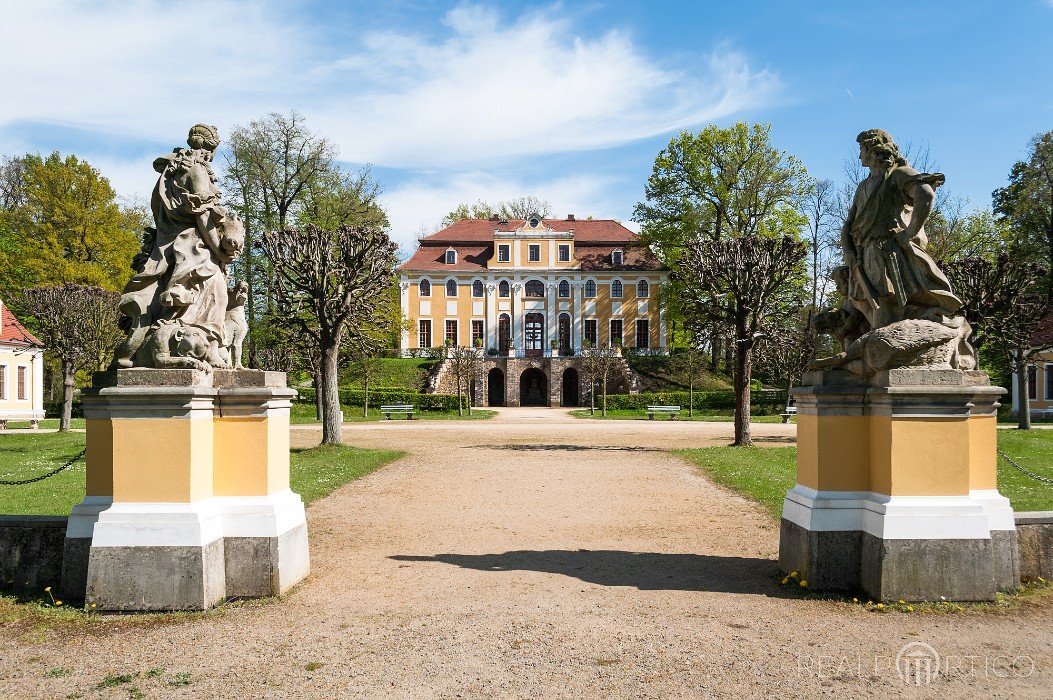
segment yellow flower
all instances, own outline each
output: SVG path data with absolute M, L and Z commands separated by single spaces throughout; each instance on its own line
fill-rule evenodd
M 90 607 L 93 608 L 97 607 L 96 606 L 96 603 L 92 602 Z
M 877 603 L 875 607 L 880 610 L 883 609 L 884 609 L 884 604 L 882 603 Z
M 795 570 L 796 571 L 791 572 L 789 575 L 790 578 L 794 579 L 798 578 L 799 574 L 799 572 Z
M 789 582 L 789 577 L 784 577 L 781 582 L 784 586 L 785 585 Z
M 852 601 L 854 603 L 859 603 L 858 598 L 853 598 Z
M 914 610 L 915 609 L 911 606 L 907 606 L 906 610 L 909 612 L 913 612 Z
M 898 604 L 902 605 L 906 605 L 905 600 L 901 599 L 898 602 Z
M 56 606 L 60 606 L 63 604 L 61 600 L 56 600 L 55 603 Z
M 800 585 L 802 588 L 806 588 L 808 584 L 806 580 L 802 580 L 800 583 Z
M 52 590 L 51 586 L 47 586 L 44 590 L 46 591 L 44 592 L 49 592 Z

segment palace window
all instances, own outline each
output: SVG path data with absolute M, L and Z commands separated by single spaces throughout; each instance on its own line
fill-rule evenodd
M 7 375 L 7 365 L 0 365 L 0 400 L 7 400 L 7 389 L 6 385 Z
M 498 344 L 500 352 L 507 352 L 510 348 L 511 329 L 510 318 L 509 314 L 501 314 L 498 320 Z
M 525 286 L 525 295 L 528 297 L 537 297 L 539 298 L 544 297 L 544 284 L 538 280 L 529 280 Z
M 558 294 L 559 298 L 570 298 L 570 283 L 566 280 L 560 280 L 558 287 Z
M 1027 368 L 1027 376 L 1028 396 L 1029 400 L 1037 400 L 1037 369 L 1035 365 L 1029 365 Z
M 649 298 L 649 283 L 644 279 L 640 279 L 637 284 L 637 298 Z
M 457 252 L 453 249 L 448 249 L 445 254 L 445 263 L 449 265 L 455 264 L 457 260 Z
M 447 297 L 456 298 L 458 295 L 458 283 L 454 280 L 448 280 L 445 285 L 446 295 Z
M 615 279 L 611 283 L 611 298 L 622 298 L 623 294 L 623 286 L 620 280 Z
M 540 262 L 540 245 L 536 244 L 529 244 L 528 247 L 528 262 Z
M 482 320 L 471 320 L 472 338 L 472 343 L 474 347 L 477 343 L 477 342 L 482 343 L 484 339 L 484 324 Z
M 507 244 L 502 244 L 498 246 L 498 262 L 510 262 L 510 246 Z
M 584 340 L 587 345 L 594 347 L 598 345 L 598 340 L 597 319 L 584 319 Z
M 18 400 L 23 401 L 29 400 L 28 399 L 27 367 L 23 366 L 19 366 L 17 369 L 17 396 Z
M 638 319 L 635 324 L 635 347 L 639 349 L 645 349 L 649 348 L 649 321 L 646 319 Z
M 1045 388 L 1045 400 L 1049 401 L 1053 400 L 1053 364 L 1044 364 Z
M 610 344 L 613 346 L 622 344 L 623 338 L 623 323 L 621 319 L 612 319 L 610 322 Z
M 419 332 L 418 343 L 418 347 L 423 348 L 430 348 L 432 345 L 432 324 L 431 320 L 420 320 L 418 326 Z
M 444 340 L 446 344 L 456 346 L 458 341 L 458 324 L 457 320 L 449 319 L 445 321 L 445 329 Z
M 586 281 L 584 289 L 584 296 L 587 298 L 595 298 L 596 296 L 597 290 L 595 281 L 590 279 Z
M 558 262 L 570 262 L 570 244 L 558 244 Z
M 504 298 L 508 298 L 510 295 L 510 287 L 508 281 L 501 281 L 498 286 L 499 297 Z
M 419 284 L 419 297 L 431 297 L 431 286 L 430 281 L 426 279 L 422 279 Z
M 623 263 L 623 250 L 614 250 L 611 255 L 611 261 L 614 266 L 621 266 Z
M 475 298 L 480 298 L 484 297 L 484 286 L 482 280 L 475 280 L 472 284 L 472 296 Z

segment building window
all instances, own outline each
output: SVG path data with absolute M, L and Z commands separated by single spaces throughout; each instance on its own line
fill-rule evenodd
M 452 249 L 448 249 L 445 254 L 445 264 L 452 265 L 456 263 L 457 257 L 456 251 Z
M 1029 400 L 1037 400 L 1037 369 L 1035 365 L 1028 365 L 1027 370 L 1027 376 L 1028 396 Z
M 472 296 L 475 298 L 480 298 L 484 297 L 484 286 L 482 280 L 475 280 L 472 284 Z
M 472 342 L 473 346 L 480 345 L 484 342 L 484 324 L 482 320 L 471 320 L 472 338 Z
M 540 244 L 528 244 L 528 262 L 540 262 Z
M 7 376 L 7 365 L 0 365 L 0 400 L 7 400 L 7 388 L 6 384 Z
M 570 298 L 570 283 L 566 280 L 560 280 L 558 287 L 558 294 L 559 298 Z
M 558 244 L 558 262 L 570 262 L 570 244 Z
M 649 348 L 649 321 L 646 319 L 641 319 L 636 321 L 635 326 L 635 347 L 639 349 L 645 349 Z
M 510 262 L 510 246 L 507 244 L 503 244 L 498 246 L 498 262 Z
M 621 345 L 623 340 L 623 323 L 621 319 L 612 319 L 610 322 L 610 344 L 613 346 Z
M 544 297 L 544 284 L 538 280 L 529 280 L 525 286 L 525 295 L 528 297 L 537 297 L 539 298 Z
M 586 298 L 596 298 L 596 285 L 595 281 L 590 279 L 586 281 L 584 289 L 584 294 Z
M 498 287 L 499 293 L 499 297 L 506 298 L 510 296 L 510 287 L 508 281 L 501 281 Z
M 500 352 L 507 353 L 510 348 L 511 329 L 510 326 L 510 316 L 507 314 L 501 314 L 498 321 L 498 344 Z
M 1044 364 L 1045 388 L 1045 400 L 1049 401 L 1053 399 L 1053 364 Z
M 611 298 L 622 298 L 623 294 L 623 286 L 621 281 L 616 279 L 611 282 Z
M 644 279 L 640 279 L 637 284 L 637 298 L 649 298 L 649 283 Z
M 598 345 L 597 319 L 584 319 L 584 341 L 586 345 L 594 347 Z
M 426 279 L 422 279 L 419 284 L 419 297 L 431 297 L 431 286 L 430 281 Z
M 621 266 L 623 263 L 623 250 L 614 250 L 611 255 L 611 261 L 614 266 Z
M 17 369 L 17 394 L 18 400 L 23 401 L 28 400 L 27 368 L 26 366 L 19 366 Z
M 444 341 L 446 345 L 456 346 L 458 341 L 457 330 L 458 321 L 456 320 L 449 319 L 445 321 L 445 328 Z
M 419 332 L 418 343 L 418 347 L 423 348 L 428 348 L 432 347 L 432 324 L 431 320 L 420 320 L 418 326 Z
M 445 285 L 446 295 L 448 297 L 456 298 L 458 294 L 458 283 L 454 280 L 448 280 Z

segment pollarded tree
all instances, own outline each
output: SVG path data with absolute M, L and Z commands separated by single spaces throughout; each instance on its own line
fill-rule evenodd
M 599 384 L 601 393 L 601 415 L 606 417 L 607 409 L 607 386 L 610 375 L 620 356 L 612 347 L 596 345 L 587 342 L 581 353 L 582 368 L 589 381 L 590 413 L 595 414 L 595 397 L 596 385 Z
M 448 349 L 447 355 L 449 359 L 451 371 L 457 383 L 458 415 L 463 415 L 465 401 L 461 398 L 467 395 L 468 414 L 471 415 L 472 405 L 471 389 L 482 370 L 483 362 L 483 354 L 480 348 L 461 346 L 455 346 Z
M 317 344 L 321 357 L 323 444 L 340 443 L 341 431 L 338 373 L 341 346 L 348 328 L 373 324 L 383 308 L 385 294 L 392 284 L 397 260 L 397 247 L 383 229 L 369 226 L 342 226 L 330 231 L 310 224 L 304 228 L 270 232 L 264 236 L 264 246 L 274 268 L 276 300 L 282 313 L 300 326 L 301 330 Z
M 118 326 L 119 294 L 97 287 L 69 284 L 33 288 L 23 291 L 19 304 L 26 314 L 26 322 L 44 344 L 47 352 L 53 353 L 60 362 L 63 381 L 63 404 L 59 430 L 67 432 L 70 428 L 73 396 L 76 373 L 84 369 L 98 369 L 106 363 L 108 357 L 125 335 Z

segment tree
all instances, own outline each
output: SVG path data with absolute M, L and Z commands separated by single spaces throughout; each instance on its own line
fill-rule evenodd
M 1007 186 L 996 190 L 993 194 L 995 214 L 1010 227 L 1016 247 L 1020 253 L 1029 254 L 1043 261 L 1047 272 L 1053 272 L 1053 130 L 1033 137 L 1029 143 L 1030 153 L 1026 161 L 1017 162 L 1012 168 Z M 1053 292 L 1053 283 L 1046 286 Z
M 595 394 L 596 384 L 600 385 L 602 398 L 601 407 L 601 415 L 605 417 L 607 413 L 607 382 L 616 362 L 620 356 L 613 348 L 586 343 L 581 353 L 582 368 L 589 379 L 590 393 L 590 414 L 595 414 Z
M 321 357 L 323 444 L 340 443 L 341 432 L 338 371 L 341 345 L 348 328 L 374 323 L 386 291 L 392 285 L 397 259 L 397 247 L 382 228 L 341 226 L 332 231 L 309 225 L 304 228 L 267 232 L 264 238 L 264 247 L 274 267 L 276 300 L 282 312 L 316 343 Z
M 769 316 L 779 308 L 782 295 L 793 280 L 804 273 L 805 244 L 789 236 L 774 238 L 751 234 L 741 237 L 701 240 L 689 245 L 679 266 L 672 273 L 683 282 L 686 303 L 694 315 L 701 318 L 712 318 L 734 327 L 734 386 L 736 397 L 734 446 L 752 445 L 750 430 L 750 386 L 754 348 L 758 340 L 764 336 Z
M 45 158 L 35 154 L 6 161 L 0 173 L 1 191 L 5 207 L 0 209 L 0 293 L 13 294 L 20 290 L 44 285 L 81 284 L 115 290 L 121 289 L 130 276 L 130 262 L 140 248 L 139 232 L 140 212 L 123 209 L 117 202 L 115 193 L 108 180 L 89 164 L 72 155 L 64 157 L 55 152 Z
M 830 252 L 838 250 L 839 228 L 836 224 L 835 192 L 833 182 L 828 179 L 814 181 L 803 201 L 803 209 L 808 218 L 807 239 L 808 243 L 810 284 L 809 289 L 811 300 L 808 319 L 824 304 L 829 284 L 828 275 L 831 268 Z
M 688 383 L 689 397 L 688 413 L 689 417 L 693 417 L 694 399 L 694 389 L 697 380 L 702 371 L 706 368 L 707 362 L 706 356 L 694 343 L 692 345 L 673 352 L 671 359 L 673 368 L 686 378 Z
M 504 219 L 525 219 L 535 214 L 544 218 L 550 216 L 552 210 L 551 203 L 533 196 L 525 196 L 509 200 L 492 203 L 479 200 L 472 204 L 462 203 L 443 218 L 442 226 L 450 226 L 454 221 L 473 219 L 488 219 L 494 216 Z
M 98 369 L 105 365 L 112 350 L 125 336 L 118 325 L 119 294 L 97 287 L 69 284 L 60 286 L 45 286 L 25 290 L 20 297 L 21 307 L 29 315 L 25 318 L 47 349 L 59 359 L 63 381 L 63 404 L 59 431 L 70 431 L 72 404 L 76 373 L 83 369 Z
M 463 346 L 449 347 L 447 356 L 450 362 L 450 368 L 455 378 L 457 386 L 458 408 L 458 414 L 462 416 L 464 403 L 462 396 L 467 395 L 468 414 L 471 415 L 472 405 L 472 387 L 480 373 L 483 365 L 483 357 L 481 349 Z

